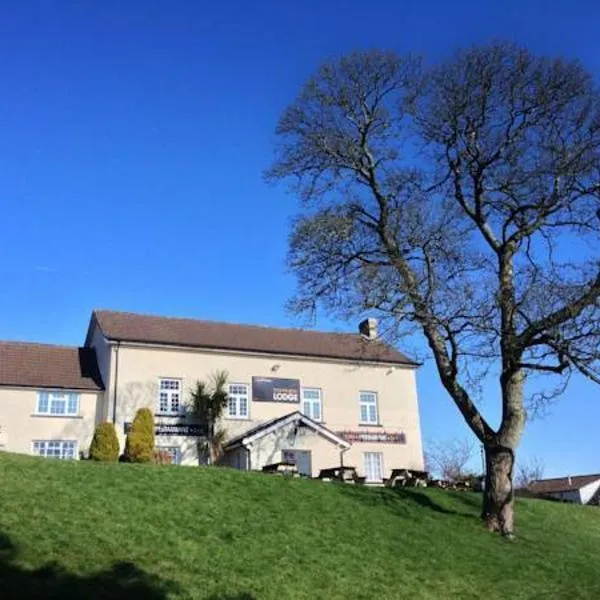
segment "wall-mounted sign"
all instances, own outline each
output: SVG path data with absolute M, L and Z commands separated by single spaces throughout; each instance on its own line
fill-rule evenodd
M 165 436 L 169 435 L 174 436 L 180 436 L 203 437 L 207 435 L 207 429 L 204 425 L 198 424 L 187 424 L 178 423 L 174 424 L 156 424 L 155 429 L 155 435 L 160 436 L 160 435 Z M 124 431 L 126 435 L 131 427 L 131 422 L 126 422 L 124 425 Z
M 300 403 L 300 381 L 296 379 L 287 379 L 263 377 L 252 377 L 252 395 L 254 401 L 266 402 Z
M 406 444 L 406 437 L 404 433 L 373 432 L 355 431 L 340 431 L 336 434 L 349 443 L 372 442 L 395 444 Z

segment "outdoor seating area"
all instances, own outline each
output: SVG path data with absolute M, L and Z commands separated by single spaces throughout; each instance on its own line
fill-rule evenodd
M 270 474 L 274 474 L 295 477 L 300 477 L 297 466 L 295 463 L 287 461 L 283 461 L 279 462 L 266 465 L 262 468 L 262 472 Z
M 389 478 L 383 481 L 386 487 L 428 487 L 429 475 L 426 471 L 420 471 L 402 468 L 398 469 L 393 469 Z
M 319 474 L 318 479 L 325 481 L 339 481 L 352 484 L 364 484 L 366 477 L 359 477 L 357 473 L 356 467 L 340 465 L 342 466 L 339 466 L 323 469 L 322 468 Z

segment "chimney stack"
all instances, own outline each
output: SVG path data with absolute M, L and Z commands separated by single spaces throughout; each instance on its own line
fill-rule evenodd
M 572 480 L 570 474 L 568 477 L 568 485 L 571 486 L 572 484 Z
M 368 318 L 359 323 L 359 332 L 365 337 L 370 340 L 375 340 L 377 337 L 377 320 L 374 318 Z

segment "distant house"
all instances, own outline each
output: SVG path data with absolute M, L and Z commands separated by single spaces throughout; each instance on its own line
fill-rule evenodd
M 592 474 L 590 475 L 584 475 L 570 476 L 558 478 L 536 480 L 529 487 L 529 491 L 537 496 L 553 498 L 558 500 L 580 504 L 600 504 L 600 474 Z

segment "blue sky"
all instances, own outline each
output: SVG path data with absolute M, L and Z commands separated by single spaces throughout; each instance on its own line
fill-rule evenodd
M 597 37 L 600 26 L 600 6 L 593 0 L 411 2 L 313 1 L 156 1 L 32 0 L 28 2 L 3 2 L 0 13 L 0 200 L 3 209 L 0 242 L 0 338 L 76 344 L 82 343 L 90 311 L 97 307 L 272 325 L 299 325 L 285 313 L 284 304 L 295 284 L 283 267 L 289 221 L 298 207 L 294 198 L 263 183 L 262 172 L 272 159 L 275 124 L 282 110 L 324 58 L 359 48 L 386 48 L 423 54 L 435 61 L 462 45 L 502 38 L 517 41 L 538 52 L 579 57 L 597 77 L 600 73 Z M 600 471 L 600 390 L 578 378 L 545 418 L 531 423 L 522 443 L 522 457 L 538 456 L 546 465 L 546 475 Z M 425 364 L 418 375 L 424 440 L 442 440 L 469 435 L 437 379 L 431 364 Z M 318 327 L 340 330 L 354 326 L 320 319 Z M 491 389 L 485 407 L 494 419 L 496 394 Z

